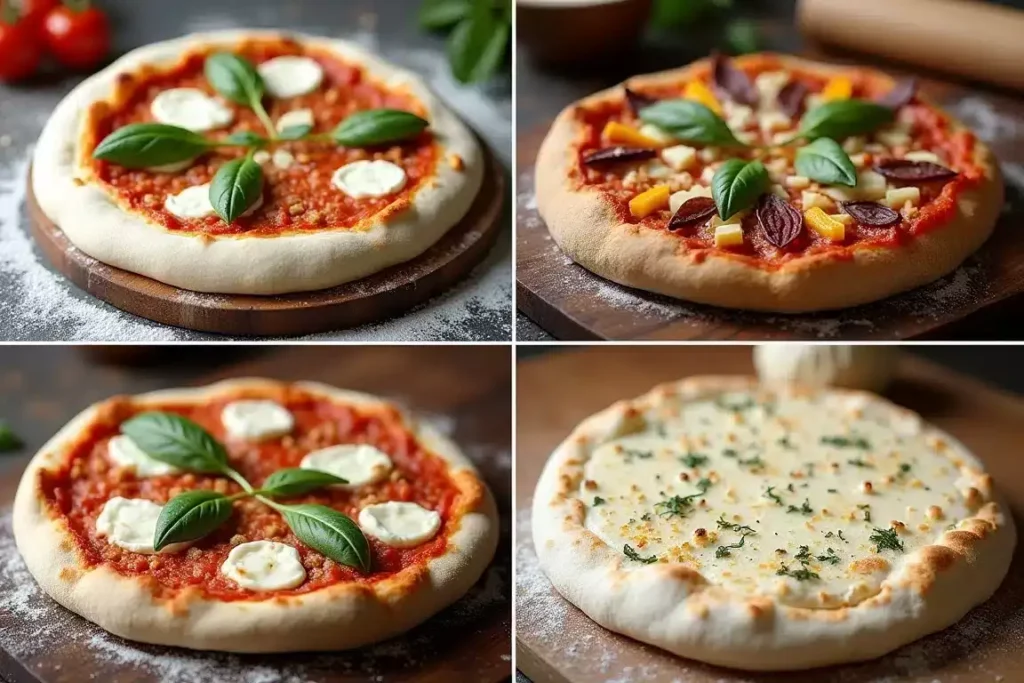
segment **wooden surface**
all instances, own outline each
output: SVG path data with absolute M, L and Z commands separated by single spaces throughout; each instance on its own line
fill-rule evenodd
M 76 248 L 61 230 L 40 209 L 29 181 L 27 205 L 33 237 L 53 266 L 86 292 L 120 309 L 157 322 L 199 331 L 242 336 L 283 336 L 325 332 L 385 320 L 445 291 L 463 278 L 486 257 L 502 230 L 501 213 L 505 202 L 507 181 L 504 169 L 488 149 L 485 156 L 487 167 L 483 186 L 467 216 L 424 253 L 414 259 L 359 280 L 326 290 L 275 296 L 255 296 L 210 294 L 188 291 L 102 263 Z
M 299 347 L 238 350 L 181 346 L 160 348 L 130 368 L 101 365 L 70 347 L 3 347 L 0 351 L 0 412 L 27 442 L 27 448 L 13 457 L 0 456 L 0 646 L 0 677 L 9 683 L 199 683 L 350 683 L 371 680 L 383 683 L 448 683 L 456 680 L 495 683 L 509 679 L 511 672 L 511 521 L 511 359 L 508 347 Z M 394 398 L 449 433 L 481 469 L 502 511 L 502 533 L 497 557 L 476 587 L 465 598 L 407 634 L 375 647 L 344 653 L 238 656 L 135 644 L 110 635 L 47 599 L 28 576 L 10 538 L 9 503 L 29 453 L 88 403 L 120 392 L 130 393 L 248 375 L 297 380 L 311 379 Z
M 892 683 L 980 683 L 1024 681 L 1024 547 L 1019 544 L 1007 578 L 991 600 L 976 608 L 956 625 L 871 662 L 804 672 L 762 675 L 728 670 L 679 658 L 600 628 L 558 595 L 539 571 L 529 535 L 529 506 L 536 482 L 547 456 L 579 421 L 619 399 L 640 395 L 658 383 L 700 373 L 751 374 L 750 347 L 661 347 L 604 347 L 560 352 L 521 362 L 517 375 L 517 467 L 516 472 L 517 550 L 516 607 L 518 668 L 535 683 L 594 683 L 613 679 L 617 683 L 822 683 Z M 1024 470 L 1018 448 L 1024 436 L 1024 400 L 924 360 L 909 355 L 902 360 L 898 378 L 886 395 L 895 402 L 921 412 L 926 419 L 950 432 L 981 457 L 1009 502 L 1019 529 L 1024 508 Z M 963 350 L 984 355 L 984 348 Z
M 698 340 L 831 339 L 900 340 L 916 338 L 947 338 L 971 334 L 974 324 L 989 317 L 1008 318 L 1020 309 L 1019 293 L 1024 292 L 1024 241 L 1018 233 L 1024 221 L 1024 100 L 929 80 L 922 91 L 949 107 L 995 149 L 1007 177 L 1007 204 L 992 238 L 956 272 L 924 287 L 871 304 L 835 312 L 795 315 L 751 313 L 695 304 L 616 285 L 573 263 L 556 245 L 536 209 L 533 166 L 538 148 L 550 123 L 520 131 L 518 139 L 517 304 L 522 311 L 559 340 L 622 339 Z M 1023 333 L 1019 330 L 1010 338 L 1020 339 Z

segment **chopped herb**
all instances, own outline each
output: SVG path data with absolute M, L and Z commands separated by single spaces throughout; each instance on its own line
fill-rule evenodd
M 800 569 L 794 571 L 790 571 L 786 565 L 782 565 L 780 569 L 777 571 L 777 575 L 785 576 L 789 576 L 799 581 L 804 581 L 814 579 L 821 579 L 818 574 L 803 567 Z
M 790 450 L 795 449 L 795 447 L 790 440 L 790 435 L 785 435 L 777 440 L 778 445 Z
M 741 525 L 729 522 L 724 519 L 724 512 L 716 522 L 719 528 L 735 531 L 745 535 L 751 535 L 756 534 L 756 531 L 748 525 Z
M 729 448 L 723 450 L 722 455 L 729 458 L 734 458 L 738 456 L 738 451 L 735 449 Z
M 864 521 L 871 522 L 871 517 L 870 504 L 859 504 L 857 507 L 863 511 L 864 511 Z
M 731 550 L 742 548 L 744 546 L 746 537 L 752 534 L 743 534 L 740 538 L 739 542 L 726 546 L 718 546 L 716 550 L 716 558 L 722 558 L 731 556 Z
M 847 462 L 848 464 L 856 467 L 865 468 L 873 468 L 873 465 L 859 458 L 855 458 L 853 459 L 848 459 Z
M 709 460 L 708 456 L 694 453 L 689 453 L 679 458 L 686 467 L 693 468 L 699 467 L 706 464 Z
M 765 466 L 765 462 L 758 455 L 753 457 L 745 460 L 741 459 L 737 461 L 740 466 L 749 466 L 755 469 L 762 468 Z
M 820 562 L 828 563 L 834 565 L 839 563 L 840 559 L 839 557 L 832 548 L 827 548 L 827 553 L 823 555 L 819 555 L 815 558 Z
M 904 474 L 908 473 L 911 469 L 911 465 L 906 463 L 902 463 L 899 467 L 900 474 Z
M 884 529 L 874 528 L 874 532 L 868 539 L 876 544 L 876 553 L 884 549 L 905 552 L 902 541 L 898 538 L 897 531 L 893 528 L 885 530 Z
M 780 506 L 783 505 L 783 500 L 773 491 L 775 486 L 769 486 L 762 496 L 770 499 Z
M 822 444 L 830 445 L 839 448 L 855 448 L 863 450 L 871 450 L 871 445 L 864 437 L 830 436 L 823 436 L 820 440 Z
M 696 483 L 699 492 L 685 496 L 679 496 L 677 495 L 655 504 L 655 509 L 661 508 L 658 514 L 663 517 L 668 517 L 677 515 L 682 517 L 686 515 L 693 504 L 693 500 L 703 496 L 712 483 L 708 478 L 703 478 Z
M 22 447 L 23 443 L 8 425 L 0 420 L 0 452 L 4 452 L 16 450 Z
M 834 488 L 831 488 L 827 490 L 829 494 L 830 493 L 833 494 L 838 493 L 838 490 Z
M 826 538 L 831 538 L 835 536 L 834 532 L 828 531 L 825 535 Z
M 636 552 L 629 544 L 624 544 L 623 553 L 628 559 L 646 564 L 654 563 L 658 561 L 657 555 L 653 555 L 648 557 L 643 557 Z
M 789 483 L 786 488 L 790 493 L 794 493 L 795 491 L 794 485 L 791 483 Z
M 647 512 L 642 515 L 640 519 L 643 521 L 651 521 L 652 517 L 651 512 Z
M 789 505 L 787 509 L 787 513 L 799 513 L 805 515 L 809 515 L 813 514 L 813 509 L 810 507 L 808 498 L 807 500 L 806 498 L 802 505 L 799 507 L 793 505 Z
M 806 563 L 810 561 L 811 557 L 808 545 L 804 545 L 799 546 L 799 552 L 793 557 L 801 562 Z
M 735 402 L 731 402 L 724 397 L 719 397 L 715 402 L 718 407 L 733 412 L 741 412 L 755 407 L 757 403 L 752 397 L 746 397 L 745 399 Z
M 595 507 L 602 505 L 606 503 L 606 499 L 603 498 L 599 496 L 595 496 L 593 502 L 592 506 Z
M 633 458 L 644 459 L 649 459 L 653 457 L 653 451 L 644 451 L 632 449 L 624 449 L 623 454 L 627 463 L 632 461 Z
M 840 530 L 836 533 L 830 531 L 825 534 L 825 537 L 828 538 L 838 537 L 841 541 L 847 542 L 843 535 L 842 530 Z

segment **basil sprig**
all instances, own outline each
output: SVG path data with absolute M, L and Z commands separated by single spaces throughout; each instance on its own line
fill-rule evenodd
M 455 27 L 448 44 L 448 54 L 452 72 L 456 79 L 463 83 L 481 82 L 487 80 L 497 72 L 505 60 L 510 41 L 512 25 L 510 20 L 496 14 L 492 9 L 490 0 L 476 0 L 469 9 L 468 16 Z
M 288 506 L 275 505 L 279 510 L 293 532 L 302 542 L 329 557 L 346 565 L 356 567 L 364 571 L 370 571 L 370 557 L 369 544 L 359 527 L 347 516 L 329 507 L 313 504 L 301 504 Z
M 856 168 L 846 153 L 836 141 L 830 138 L 822 137 L 797 150 L 794 163 L 796 171 L 801 175 L 822 183 L 844 185 L 852 187 L 856 186 L 858 178 Z
M 390 109 L 374 109 L 355 113 L 340 123 L 331 134 L 332 139 L 339 144 L 350 147 L 373 146 L 401 141 L 416 137 L 430 125 L 427 121 L 416 115 L 406 111 Z
M 641 110 L 639 118 L 646 123 L 654 125 L 680 140 L 710 145 L 733 146 L 743 147 L 747 146 L 737 139 L 725 121 L 712 110 L 699 102 L 683 99 L 663 100 Z
M 121 432 L 127 436 L 144 452 L 152 458 L 184 470 L 202 473 L 224 473 L 228 470 L 226 449 L 198 424 L 180 415 L 162 412 L 145 412 L 132 418 L 121 425 Z
M 193 159 L 208 151 L 212 143 L 204 137 L 187 129 L 159 123 L 140 123 L 128 125 L 118 129 L 102 140 L 93 153 L 94 158 L 115 163 L 128 168 L 157 167 Z
M 301 495 L 326 486 L 349 483 L 346 479 L 322 471 L 299 468 L 290 468 L 275 471 L 264 482 L 260 490 L 264 494 L 270 496 L 294 496 Z
M 205 490 L 196 490 L 183 493 L 175 497 L 164 506 L 158 518 L 154 538 L 154 549 L 158 551 L 170 544 L 197 540 L 211 533 L 224 523 L 232 514 L 231 498 L 215 491 Z
M 22 447 L 23 443 L 19 437 L 14 432 L 5 422 L 0 421 L 0 453 L 16 450 Z
M 313 125 L 309 124 L 296 124 L 285 128 L 278 133 L 278 139 L 285 141 L 294 141 L 299 140 L 307 136 L 313 129 Z
M 204 65 L 204 73 L 208 82 L 219 94 L 236 103 L 250 107 L 261 121 L 271 137 L 275 137 L 277 133 L 273 123 L 262 104 L 265 88 L 264 82 L 257 69 L 249 61 L 230 53 L 216 53 L 207 58 Z
M 719 215 L 723 220 L 727 220 L 739 212 L 753 205 L 761 195 L 769 189 L 771 183 L 769 174 L 760 161 L 746 161 L 739 159 L 732 159 L 722 164 L 713 177 L 711 186 L 713 198 L 718 208 Z
M 894 119 L 893 110 L 873 102 L 854 99 L 847 99 L 828 102 L 807 111 L 801 120 L 799 129 L 794 139 L 802 138 L 812 140 L 823 137 L 839 139 L 871 132 Z
M 214 176 L 210 189 L 210 199 L 216 213 L 226 222 L 231 223 L 257 202 L 263 191 L 263 170 L 250 153 L 246 157 L 234 160 L 223 165 Z

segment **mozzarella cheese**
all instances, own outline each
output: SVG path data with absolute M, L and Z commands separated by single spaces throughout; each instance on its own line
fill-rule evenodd
M 279 132 L 283 132 L 285 129 L 296 126 L 311 126 L 315 125 L 314 115 L 312 109 L 300 109 L 287 112 L 277 120 L 276 127 Z
M 274 151 L 272 158 L 273 165 L 280 170 L 286 170 L 292 166 L 295 162 L 295 158 L 293 154 L 287 150 L 283 149 L 279 149 Z
M 780 112 L 771 111 L 758 115 L 759 126 L 765 135 L 768 136 L 776 132 L 790 129 L 793 125 L 792 119 Z
M 322 83 L 324 76 L 323 70 L 319 63 L 309 57 L 293 56 L 282 56 L 264 62 L 258 66 L 258 71 L 264 82 L 266 90 L 271 96 L 281 99 L 293 98 L 310 93 L 318 89 Z
M 639 128 L 638 132 L 643 136 L 651 139 L 663 145 L 670 145 L 677 140 L 661 128 L 652 124 L 644 124 Z
M 674 215 L 684 203 L 690 199 L 697 197 L 712 197 L 711 189 L 707 186 L 697 185 L 688 190 L 680 191 L 671 195 L 669 200 L 671 213 Z
M 898 353 L 896 347 L 848 345 L 787 344 L 764 344 L 755 347 L 753 357 L 759 378 L 765 383 L 796 384 L 818 388 L 834 386 L 867 391 L 881 391 L 889 382 L 894 374 Z
M 828 196 L 815 192 L 805 190 L 801 194 L 803 209 L 806 210 L 814 207 L 818 207 L 827 212 L 833 207 L 833 202 Z
M 266 150 L 260 150 L 255 152 L 253 156 L 253 160 L 257 163 L 262 165 L 267 163 L 272 160 L 272 156 L 270 152 Z
M 110 439 L 108 443 L 108 456 L 118 466 L 134 470 L 137 476 L 148 477 L 178 473 L 180 470 L 174 466 L 151 457 L 143 451 L 127 435 L 119 435 Z
M 778 106 L 777 96 L 781 91 L 790 81 L 790 74 L 785 71 L 775 71 L 771 72 L 764 72 L 758 75 L 754 81 L 754 85 L 758 92 L 759 96 L 759 104 L 761 109 L 772 109 Z
M 276 402 L 268 400 L 239 400 L 227 404 L 222 411 L 221 416 L 222 423 L 230 437 L 243 440 L 258 441 L 276 438 L 290 433 L 294 426 L 294 418 L 288 410 Z
M 157 522 L 163 506 L 146 499 L 129 499 L 118 496 L 110 499 L 105 503 L 96 521 L 96 529 L 98 534 L 107 538 L 110 543 L 131 552 L 143 554 L 156 554 L 154 547 L 154 539 Z M 160 550 L 160 554 L 174 553 L 191 545 L 187 542 L 168 545 Z
M 659 161 L 652 161 L 645 166 L 645 170 L 649 178 L 660 180 L 667 179 L 673 175 L 672 169 Z
M 332 178 L 332 185 L 354 199 L 383 197 L 397 192 L 404 188 L 408 178 L 403 168 L 390 162 L 380 160 L 374 161 L 365 160 L 354 162 L 340 168 L 335 172 Z
M 304 457 L 300 464 L 301 468 L 326 472 L 345 479 L 350 487 L 356 487 L 378 482 L 386 478 L 393 468 L 393 463 L 387 454 L 368 444 L 347 444 L 333 446 L 311 452 Z
M 440 515 L 435 511 L 424 508 L 415 503 L 391 501 L 364 507 L 359 513 L 358 522 L 364 532 L 393 547 L 411 547 L 422 544 L 435 536 L 441 525 Z
M 944 162 L 935 154 L 927 151 L 913 151 L 905 154 L 904 158 L 911 161 L 935 163 L 940 165 Z
M 909 187 L 895 188 L 888 189 L 885 194 L 885 202 L 890 208 L 899 209 L 908 203 L 912 206 L 917 206 L 920 202 L 920 190 L 918 187 L 910 186 Z
M 697 149 L 684 145 L 677 145 L 663 149 L 661 155 L 664 162 L 677 171 L 684 171 L 692 167 L 696 162 Z
M 234 111 L 220 101 L 207 95 L 200 90 L 192 88 L 176 88 L 160 92 L 154 99 L 151 105 L 151 112 L 155 120 L 160 123 L 184 128 L 197 132 L 205 132 L 229 125 L 234 119 Z
M 754 121 L 754 112 L 751 107 L 734 103 L 730 100 L 726 100 L 725 105 L 725 112 L 727 124 L 734 132 L 742 130 Z
M 743 235 L 741 223 L 728 223 L 714 227 L 714 242 L 716 247 L 722 248 L 743 245 Z
M 307 575 L 298 552 L 294 547 L 278 542 L 262 540 L 242 543 L 232 548 L 220 569 L 222 574 L 243 588 L 256 591 L 266 591 L 296 588 L 304 582 Z
M 785 185 L 788 187 L 802 190 L 810 187 L 810 179 L 804 176 L 793 175 L 785 177 Z
M 876 132 L 874 136 L 877 141 L 888 147 L 892 147 L 905 146 L 910 144 L 911 140 L 910 136 L 904 132 L 896 130 L 883 130 L 885 129 Z
M 205 218 L 216 214 L 210 198 L 210 192 L 211 184 L 206 184 L 187 188 L 177 195 L 168 195 L 165 200 L 165 209 L 174 216 L 183 219 Z M 255 204 L 244 212 L 242 216 L 249 216 L 261 207 L 264 201 L 262 194 Z

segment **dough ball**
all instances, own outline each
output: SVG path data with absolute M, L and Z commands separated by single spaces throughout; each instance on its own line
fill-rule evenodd
M 884 389 L 893 377 L 899 352 L 896 346 L 865 346 L 779 343 L 756 346 L 754 350 L 754 363 L 761 381 L 767 383 L 793 383 L 816 387 L 832 386 L 860 390 L 879 392 Z

